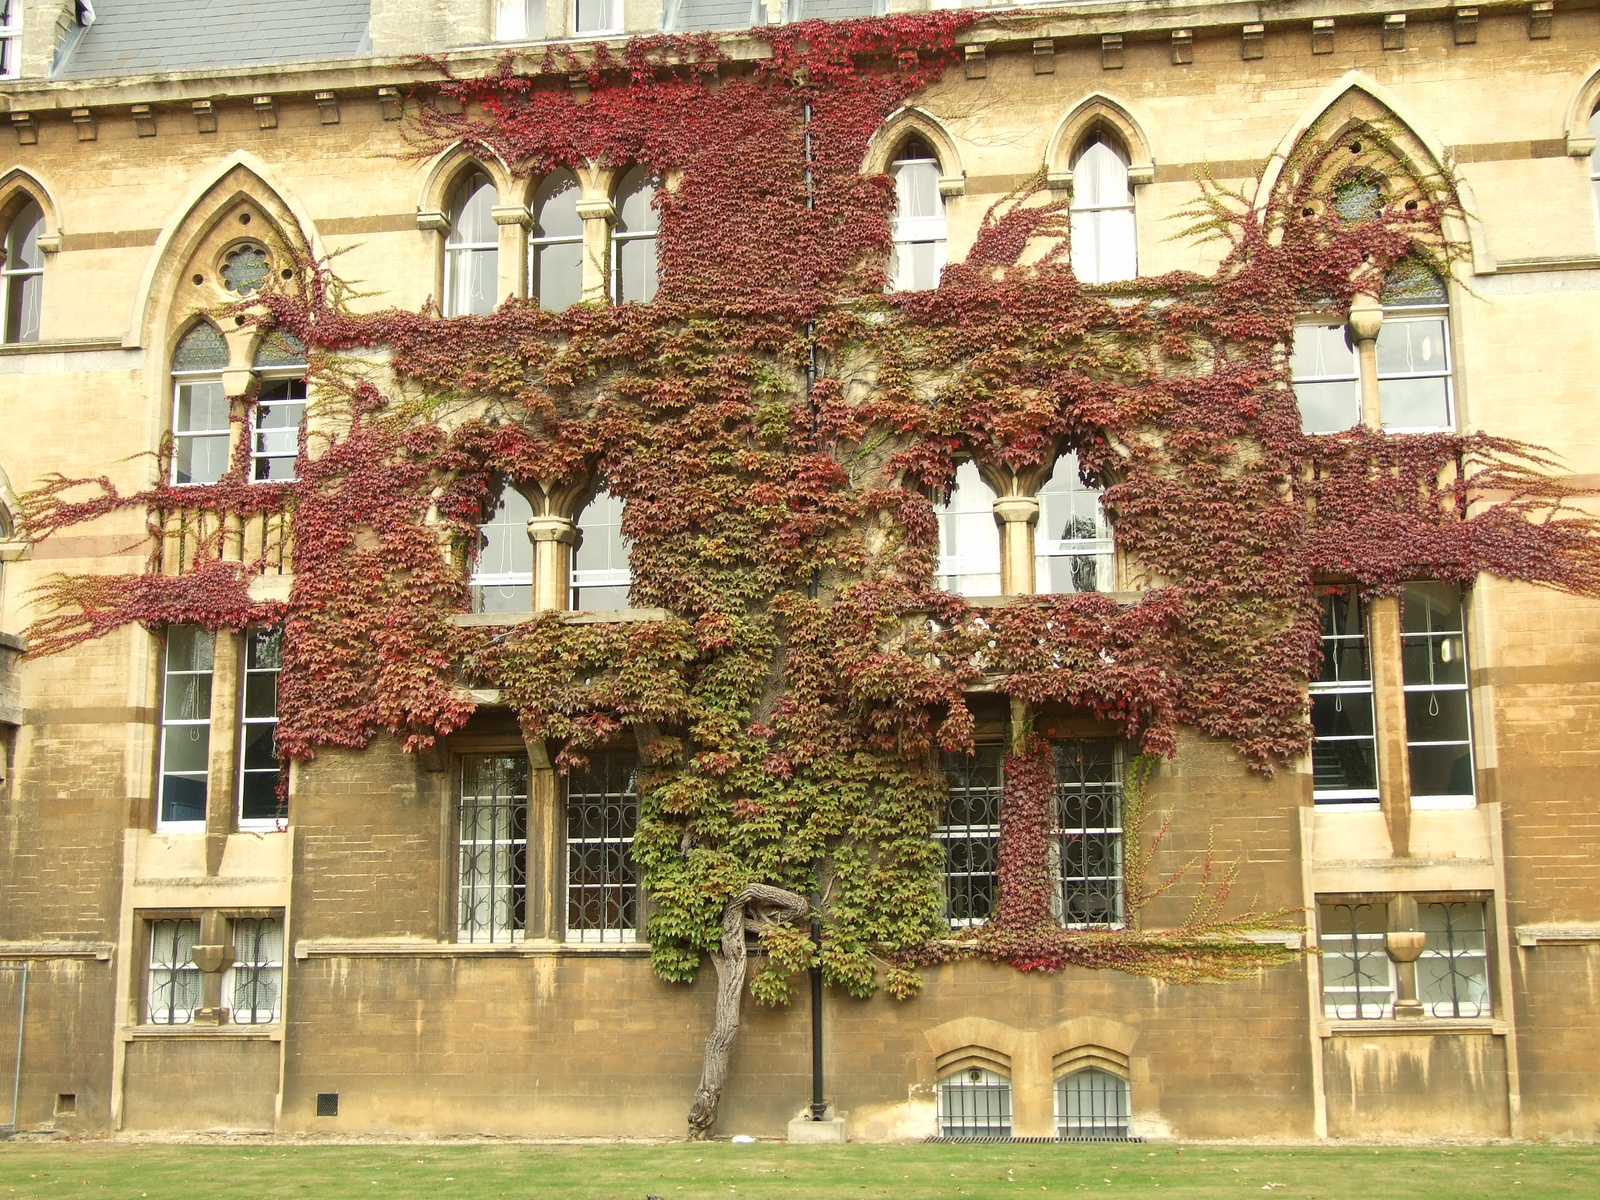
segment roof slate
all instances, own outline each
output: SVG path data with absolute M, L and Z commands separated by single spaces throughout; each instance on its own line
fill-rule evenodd
M 368 0 L 97 0 L 95 23 L 84 32 L 68 58 L 53 74 L 59 78 L 135 74 L 352 57 L 370 53 Z

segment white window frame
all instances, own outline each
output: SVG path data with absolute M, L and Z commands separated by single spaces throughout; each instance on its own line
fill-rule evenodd
M 1462 693 L 1466 723 L 1466 737 L 1464 742 L 1454 740 L 1441 742 L 1413 741 L 1408 722 L 1405 733 L 1408 762 L 1412 746 L 1465 746 L 1473 791 L 1468 795 L 1440 795 L 1418 794 L 1412 781 L 1409 802 L 1412 810 L 1450 810 L 1477 808 L 1475 734 L 1472 708 L 1471 671 L 1467 645 L 1467 622 L 1466 597 L 1458 592 L 1458 609 L 1461 619 L 1461 630 L 1428 631 L 1407 633 L 1402 626 L 1401 635 L 1402 656 L 1408 639 L 1448 640 L 1459 639 L 1462 664 L 1462 681 L 1458 683 L 1447 682 L 1405 683 L 1402 676 L 1402 691 L 1407 696 L 1418 694 Z
M 579 17 L 581 0 L 568 0 L 569 6 L 568 13 L 573 37 L 595 37 L 613 35 L 623 31 L 623 0 L 601 0 L 608 10 L 607 24 L 602 28 L 582 29 L 579 25 Z
M 540 41 L 546 38 L 546 0 L 496 0 L 494 40 L 501 42 Z
M 982 477 L 975 463 L 969 461 L 959 465 L 946 500 L 934 504 L 939 536 L 939 554 L 935 587 L 965 596 L 990 596 L 1002 594 L 1003 587 L 1000 531 L 993 518 L 993 504 L 998 495 Z M 962 530 L 975 528 L 974 540 L 984 543 L 976 548 L 963 546 Z M 993 580 L 993 589 L 965 583 L 969 580 Z M 983 493 L 989 496 L 987 510 L 977 507 Z M 955 507 L 958 498 L 966 502 L 966 507 Z M 946 548 L 954 542 L 955 553 L 947 553 Z
M 1012 1135 L 1014 1123 L 1013 1087 L 1009 1077 L 991 1068 L 971 1064 L 942 1076 L 936 1085 L 938 1132 L 943 1138 L 981 1140 L 1008 1138 Z M 986 1112 L 958 1111 L 976 1108 L 981 1101 Z M 964 1104 L 959 1098 L 968 1096 L 972 1098 Z
M 1354 346 L 1350 346 L 1350 369 L 1348 373 L 1342 372 L 1324 375 L 1293 375 L 1294 346 L 1289 347 L 1291 371 L 1291 389 L 1297 389 L 1300 384 L 1348 384 L 1351 390 L 1352 416 L 1350 423 L 1338 429 L 1319 431 L 1306 436 L 1328 436 L 1361 427 L 1363 420 L 1360 354 Z M 1308 316 L 1297 321 L 1295 328 L 1296 336 L 1301 328 L 1337 329 L 1343 333 L 1348 341 L 1347 323 L 1325 317 Z M 1303 410 L 1299 409 L 1299 398 L 1296 390 L 1297 410 L 1302 411 L 1302 430 L 1304 426 Z
M 948 222 L 943 193 L 934 184 L 940 212 L 929 216 L 907 216 L 901 214 L 899 203 L 900 180 L 898 168 L 932 164 L 936 178 L 942 178 L 943 167 L 937 156 L 915 159 L 897 158 L 889 164 L 888 172 L 895 183 L 896 207 L 891 219 L 891 234 L 894 247 L 894 269 L 890 283 L 890 291 L 931 290 L 937 288 L 947 261 Z M 932 245 L 934 258 L 933 279 L 921 286 L 916 286 L 912 275 L 911 256 L 901 252 L 901 246 Z
M 1108 279 L 1103 250 L 1107 242 L 1102 238 L 1095 241 L 1095 278 L 1088 278 L 1080 270 L 1080 261 L 1077 255 L 1072 255 L 1072 267 L 1080 282 L 1090 284 L 1108 284 L 1138 278 L 1137 212 L 1129 153 L 1125 147 L 1118 144 L 1122 140 L 1108 133 L 1090 133 L 1071 160 L 1075 184 L 1080 174 L 1081 162 L 1100 144 L 1121 163 L 1128 198 L 1125 202 L 1109 203 L 1080 203 L 1081 190 L 1075 185 L 1069 207 L 1069 218 L 1076 236 L 1078 215 L 1125 212 L 1130 215 L 1130 245 L 1133 274 Z
M 650 303 L 659 292 L 660 278 L 659 212 L 654 207 L 655 198 L 661 187 L 661 180 L 647 171 L 645 177 L 650 186 L 650 206 L 653 224 L 647 229 L 628 229 L 621 226 L 624 196 L 621 185 L 636 168 L 638 164 L 621 172 L 617 178 L 617 188 L 612 198 L 616 221 L 610 228 L 610 298 L 613 303 L 626 302 Z M 635 241 L 655 241 L 656 288 L 643 300 L 623 295 L 624 264 L 621 250 L 627 243 Z
M 1094 1066 L 1080 1066 L 1066 1071 L 1056 1078 L 1054 1088 L 1056 1136 L 1061 1141 L 1116 1141 L 1129 1139 L 1131 1117 L 1131 1086 L 1127 1076 Z M 1085 1099 L 1091 1111 L 1085 1114 L 1082 1110 Z M 1080 1110 L 1076 1114 L 1071 1111 L 1075 1106 Z
M 1591 182 L 1592 211 L 1595 220 L 1597 244 L 1600 244 L 1600 149 L 1589 155 L 1589 174 Z M 1590 138 L 1600 138 L 1600 107 L 1591 114 L 1588 123 L 1588 130 Z
M 207 771 L 205 805 L 210 808 L 209 767 L 211 749 L 211 703 L 203 717 L 169 718 L 166 713 L 171 681 L 175 675 L 185 677 L 207 675 L 211 681 L 207 696 L 214 701 L 215 677 L 215 633 L 206 633 L 212 640 L 212 656 L 210 669 L 206 671 L 174 671 L 169 667 L 170 645 L 170 628 L 163 645 L 162 660 L 161 714 L 158 728 L 159 746 L 156 794 L 157 832 L 182 833 L 204 832 L 207 823 L 204 815 L 197 820 L 172 820 L 164 818 L 167 729 L 172 728 L 192 728 L 205 730 Z
M 459 263 L 464 258 L 490 251 L 494 251 L 496 268 L 494 286 L 498 289 L 499 251 L 499 225 L 495 226 L 493 239 L 481 242 L 455 241 L 459 223 L 455 200 L 461 199 L 460 207 L 463 211 L 478 189 L 462 196 L 473 179 L 480 175 L 488 180 L 487 187 L 494 195 L 494 201 L 498 203 L 498 188 L 491 176 L 480 167 L 475 167 L 458 178 L 450 197 L 450 228 L 445 232 L 444 245 L 443 302 L 440 307 L 442 316 L 449 318 L 473 315 L 469 312 L 454 311 L 456 304 L 457 278 L 461 269 Z
M 11 79 L 20 77 L 20 61 L 22 45 L 23 19 L 23 0 L 0 0 L 0 78 Z
M 530 231 L 528 239 L 526 295 L 538 301 L 542 310 L 553 311 L 546 306 L 539 287 L 539 275 L 540 251 L 545 248 L 566 245 L 584 246 L 584 240 L 580 219 L 580 231 L 575 235 L 537 235 Z M 580 263 L 578 286 L 579 303 L 583 295 L 582 267 Z M 536 227 L 540 221 L 543 204 L 540 211 L 532 213 Z M 575 185 L 581 189 L 574 171 L 567 170 Z M 548 176 L 541 181 L 540 191 L 548 180 Z M 546 204 L 551 197 L 546 197 Z
M 537 555 L 529 537 L 529 567 L 528 571 L 492 572 L 479 572 L 478 567 L 481 546 L 475 546 L 472 553 L 468 587 L 479 589 L 522 587 L 527 589 L 529 612 L 533 608 Z M 481 538 L 484 530 L 495 526 L 495 519 L 508 493 L 515 493 L 527 504 L 531 514 L 532 505 L 512 483 L 506 482 L 502 487 L 489 521 L 479 523 L 476 527 Z M 473 612 L 500 611 L 480 607 L 481 597 L 474 595 Z M 513 532 L 517 527 L 515 522 L 509 522 L 500 527 Z M 525 521 L 522 532 L 527 536 Z
M 261 404 L 259 391 L 258 400 L 250 409 L 247 433 L 250 456 L 249 483 L 275 483 L 296 481 L 297 473 L 278 480 L 257 478 L 258 463 L 281 459 L 285 455 L 261 453 L 258 437 L 260 433 L 258 426 Z M 262 392 L 270 385 L 285 382 L 298 382 L 305 386 L 305 367 L 288 367 L 258 371 Z M 297 450 L 291 462 L 298 458 L 298 433 L 304 426 L 309 405 L 309 393 L 308 388 L 306 395 L 298 400 L 276 401 L 279 405 L 298 404 L 300 408 L 300 418 L 295 427 Z
M 286 827 L 286 820 L 277 817 L 263 818 L 246 818 L 243 811 L 246 776 L 246 746 L 248 734 L 252 727 L 271 726 L 275 737 L 279 721 L 277 697 L 277 686 L 281 679 L 281 667 L 270 670 L 251 668 L 249 656 L 251 635 L 272 631 L 260 626 L 251 626 L 245 631 L 240 668 L 239 720 L 237 782 L 235 799 L 237 824 L 240 831 L 279 831 Z M 274 701 L 273 714 L 270 718 L 248 715 L 247 705 L 248 685 L 251 678 L 269 674 L 279 677 L 274 680 Z M 281 654 L 283 631 L 279 625 L 276 629 Z M 279 772 L 287 768 L 279 756 Z
M 573 549 L 568 590 L 568 611 L 605 611 L 585 607 L 581 602 L 584 589 L 607 587 L 631 588 L 632 579 L 631 560 L 631 545 L 621 531 L 622 503 L 611 496 L 608 489 L 602 489 L 588 503 L 575 521 L 579 542 Z M 590 531 L 599 534 L 603 531 L 608 540 L 612 529 L 617 532 L 625 556 L 629 557 L 629 565 L 625 567 L 579 569 L 576 565 L 583 541 Z M 597 521 L 596 505 L 603 497 L 618 504 L 618 520 L 614 523 Z
M 194 429 L 182 430 L 178 428 L 181 388 L 199 383 L 214 383 L 223 389 L 223 376 L 220 370 L 202 369 L 185 371 L 175 370 L 171 372 L 172 392 L 171 426 L 174 442 L 174 449 L 170 471 L 170 484 L 175 487 L 193 487 L 210 486 L 214 481 L 179 481 L 178 476 L 179 456 L 176 449 L 180 439 L 193 439 L 223 436 L 228 439 L 229 449 L 223 472 L 225 476 L 232 461 L 232 402 L 223 391 L 226 412 L 231 415 L 223 417 L 226 423 L 220 428 Z
M 0 265 L 0 338 L 3 338 L 10 322 L 12 281 L 16 279 L 39 278 L 40 316 L 42 325 L 42 279 L 44 272 L 42 249 L 40 255 L 40 265 L 36 267 L 18 266 L 7 257 Z M 37 222 L 42 237 L 45 224 L 42 204 L 30 194 L 29 198 L 13 217 L 10 223 L 0 235 L 5 242 L 10 242 L 12 232 L 24 211 L 30 206 L 37 207 L 40 215 Z M 5 344 L 26 344 L 39 341 L 39 331 L 36 327 L 32 338 L 20 338 L 15 342 L 5 341 Z
M 1367 680 L 1310 681 L 1308 692 L 1311 697 L 1322 695 L 1344 696 L 1349 695 L 1365 696 L 1372 707 L 1374 730 L 1370 739 L 1363 739 L 1356 735 L 1345 735 L 1329 738 L 1313 738 L 1313 754 L 1317 743 L 1370 740 L 1376 765 L 1377 727 L 1377 714 L 1372 676 L 1373 656 L 1365 603 L 1358 599 L 1361 609 L 1362 628 L 1359 637 L 1348 634 L 1330 635 L 1324 631 L 1321 635 L 1321 644 L 1326 658 L 1330 643 L 1360 642 L 1365 649 L 1368 666 Z M 1376 779 L 1371 789 L 1317 789 L 1313 773 L 1313 800 L 1321 811 L 1374 811 L 1380 808 L 1380 794 Z
M 1449 303 L 1434 305 L 1384 306 L 1382 324 L 1378 336 L 1381 341 L 1383 330 L 1396 325 L 1438 321 L 1442 328 L 1442 348 L 1444 364 L 1443 369 L 1386 373 L 1375 367 L 1379 397 L 1379 420 L 1383 432 L 1400 433 L 1454 432 L 1456 425 L 1453 372 L 1454 368 Z M 1384 420 L 1383 387 L 1386 382 L 1406 379 L 1443 379 L 1445 388 L 1446 420 L 1442 425 L 1403 426 L 1390 424 Z
M 1418 999 L 1429 1017 L 1444 1020 L 1489 1019 L 1493 1017 L 1493 990 L 1489 954 L 1489 908 L 1482 900 L 1435 897 L 1418 901 L 1418 927 L 1426 934 L 1426 947 L 1416 963 Z M 1452 986 L 1448 998 L 1429 997 L 1430 985 L 1439 980 L 1439 964 L 1444 964 L 1445 980 L 1453 976 L 1479 979 L 1483 990 L 1481 1001 L 1464 1000 Z M 1452 943 L 1456 940 L 1456 931 L 1450 921 L 1452 908 L 1458 907 L 1476 912 L 1479 927 L 1461 931 L 1465 935 L 1478 935 L 1482 944 L 1457 949 Z M 1479 970 L 1458 973 L 1455 969 L 1456 962 L 1476 963 Z M 1475 1009 L 1471 1012 L 1463 1011 L 1469 1004 Z
M 1097 579 L 1103 574 L 1111 586 L 1105 590 L 1115 590 L 1114 541 L 1103 503 L 1103 490 L 1084 485 L 1078 472 L 1078 461 L 1075 451 L 1059 457 L 1050 477 L 1037 495 L 1040 506 L 1039 530 L 1054 529 L 1054 525 L 1045 524 L 1046 510 L 1052 497 L 1095 496 L 1096 500 L 1094 522 L 1097 536 L 1090 538 L 1055 538 L 1037 535 L 1035 551 L 1035 591 L 1039 594 L 1057 594 L 1047 591 L 1049 560 L 1061 558 L 1076 560 L 1089 559 L 1094 561 Z M 1064 469 L 1068 473 L 1063 486 L 1053 493 L 1050 489 Z

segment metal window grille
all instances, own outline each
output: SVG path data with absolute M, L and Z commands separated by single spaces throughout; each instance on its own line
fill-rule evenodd
M 211 694 L 215 635 L 196 626 L 169 626 L 166 639 L 162 727 L 160 821 L 163 826 L 204 824 L 208 786 Z
M 233 921 L 232 936 L 235 957 L 225 991 L 231 998 L 231 1021 L 235 1024 L 269 1024 L 277 1022 L 281 1016 L 283 929 L 278 918 L 252 918 Z
M 458 939 L 464 942 L 511 942 L 523 939 L 526 910 L 528 761 L 523 755 L 485 755 L 463 757 L 459 828 L 459 898 Z
M 571 609 L 598 611 L 628 608 L 632 575 L 630 563 L 631 545 L 622 533 L 623 502 L 603 489 L 584 508 L 577 522 L 579 539 L 574 555 L 571 579 Z
M 613 751 L 591 753 L 588 771 L 571 770 L 566 780 L 567 902 L 566 938 L 576 942 L 626 942 L 635 940 L 638 922 L 638 871 L 630 853 L 638 823 L 637 758 L 632 752 Z
M 157 920 L 150 923 L 150 960 L 148 976 L 148 1019 L 151 1024 L 188 1024 L 203 1001 L 201 974 L 192 959 L 192 949 L 199 937 L 199 921 L 194 919 Z
M 278 755 L 275 740 L 278 721 L 277 691 L 281 664 L 282 629 L 251 628 L 247 633 L 241 725 L 240 818 L 241 827 L 261 826 L 276 827 L 286 819 L 285 764 Z
M 1386 907 L 1378 904 L 1341 904 L 1321 906 L 1320 943 L 1325 1015 L 1343 1020 L 1384 1018 L 1391 1015 L 1396 992 L 1396 973 L 1386 947 Z
M 1063 1140 L 1125 1140 L 1129 1135 L 1130 1089 L 1126 1079 L 1099 1068 L 1086 1068 L 1057 1079 L 1055 1090 L 1057 1134 Z
M 1438 583 L 1407 584 L 1402 595 L 1402 668 L 1411 795 L 1413 804 L 1420 807 L 1471 807 L 1476 801 L 1463 606 L 1458 588 Z
M 478 526 L 478 545 L 470 582 L 473 611 L 483 613 L 529 612 L 533 606 L 533 574 L 534 554 L 527 523 L 534 515 L 530 503 L 517 488 L 507 484 L 502 488 L 495 510 L 488 521 Z
M 1059 876 L 1060 918 L 1067 927 L 1118 927 L 1124 922 L 1123 837 L 1123 764 L 1120 744 L 1104 739 L 1063 742 L 1055 746 L 1056 779 L 1054 824 L 1055 866 Z
M 968 461 L 959 467 L 947 499 L 935 505 L 940 541 L 940 554 L 937 585 L 944 590 L 967 596 L 985 595 L 994 596 L 1000 594 L 1000 538 L 993 511 L 996 494 L 983 479 L 975 463 Z
M 1005 1138 L 1010 1136 L 1012 1124 L 1011 1085 L 1009 1079 L 994 1071 L 977 1067 L 966 1068 L 939 1081 L 937 1086 L 940 1129 L 942 1136 L 964 1138 Z
M 1314 732 L 1312 754 L 1314 798 L 1318 804 L 1371 803 L 1378 799 L 1372 676 L 1364 605 L 1355 589 L 1341 589 L 1322 595 L 1322 661 L 1319 677 L 1310 684 L 1311 718 Z
M 944 754 L 940 763 L 948 785 L 948 796 L 934 835 L 944 849 L 945 915 L 953 928 L 982 923 L 993 914 L 998 888 L 998 859 L 1003 778 L 1004 747 L 996 745 L 979 745 L 974 756 Z
M 1433 1017 L 1476 1018 L 1492 1015 L 1488 979 L 1487 940 L 1484 904 L 1472 902 L 1427 903 L 1421 907 L 1420 924 L 1426 935 L 1426 949 L 1417 964 L 1419 998 Z
M 43 210 L 36 201 L 29 201 L 14 217 L 5 235 L 5 254 L 0 266 L 0 304 L 4 310 L 0 317 L 0 326 L 6 344 L 38 341 L 44 262 L 43 254 L 37 243 L 45 228 Z M 2 52 L 8 43 L 0 43 Z
M 1103 509 L 1101 489 L 1088 486 L 1081 479 L 1077 454 L 1071 451 L 1058 459 L 1051 477 L 1038 494 L 1040 509 L 1036 563 L 1037 590 L 1044 594 L 1109 591 L 1114 583 L 1114 564 L 1111 531 Z
M 304 379 L 280 379 L 263 383 L 252 417 L 251 439 L 252 481 L 289 482 L 296 478 L 295 470 L 301 427 L 304 421 L 307 402 L 307 389 Z

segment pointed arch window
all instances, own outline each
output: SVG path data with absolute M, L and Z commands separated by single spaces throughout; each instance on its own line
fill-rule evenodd
M 527 523 L 534 515 L 528 501 L 516 487 L 506 483 L 490 519 L 478 526 L 478 546 L 470 582 L 473 612 L 482 613 L 524 613 L 532 611 L 534 554 Z
M 581 193 L 576 176 L 569 170 L 562 169 L 548 175 L 536 191 L 532 208 L 535 222 L 529 237 L 529 295 L 536 298 L 542 309 L 560 311 L 583 299 L 583 222 L 576 207 Z
M 1597 226 L 1600 227 L 1600 153 L 1591 153 L 1590 160 L 1591 191 Z M 1600 139 L 1600 108 L 1589 117 L 1588 130 L 1590 138 Z
M 1103 491 L 1083 483 L 1076 452 L 1070 452 L 1058 458 L 1052 476 L 1038 494 L 1040 509 L 1036 563 L 1037 589 L 1042 593 L 1099 592 L 1114 589 L 1113 537 L 1102 504 Z
M 1415 260 L 1398 263 L 1388 274 L 1380 296 L 1384 314 L 1375 347 L 1381 421 L 1385 430 L 1410 432 L 1452 430 L 1454 426 L 1453 393 L 1447 293 L 1443 281 L 1431 268 Z
M 631 545 L 622 532 L 623 502 L 603 489 L 586 506 L 576 522 L 578 536 L 571 579 L 571 608 L 575 610 L 602 611 L 628 608 L 632 578 L 630 563 Z
M 38 243 L 44 231 L 44 214 L 39 204 L 31 199 L 13 217 L 6 231 L 4 242 L 4 260 L 0 267 L 0 303 L 4 310 L 0 317 L 4 343 L 34 342 L 39 339 L 40 313 L 42 297 L 43 255 Z
M 895 191 L 895 209 L 891 221 L 893 248 L 889 271 L 891 289 L 900 291 L 927 290 L 938 286 L 941 271 L 946 263 L 947 228 L 944 201 L 939 189 L 941 165 L 933 149 L 923 138 L 914 136 L 904 142 L 889 168 Z
M 450 209 L 450 228 L 446 239 L 443 316 L 487 315 L 494 310 L 498 271 L 498 230 L 492 211 L 498 193 L 488 175 L 480 171 L 472 173 L 456 190 Z
M 1306 320 L 1296 325 L 1290 359 L 1292 385 L 1300 411 L 1303 432 L 1307 434 L 1335 433 L 1361 425 L 1362 403 L 1357 351 L 1352 344 L 1346 324 Z
M 261 380 L 259 397 L 250 421 L 251 479 L 255 482 L 287 482 L 295 479 L 300 437 L 307 407 L 306 366 L 303 345 L 292 335 L 274 332 L 263 339 L 256 353 L 254 367 Z
M 993 596 L 1001 594 L 1000 536 L 994 515 L 995 492 L 982 478 L 976 464 L 969 461 L 959 467 L 947 500 L 934 506 L 939 528 L 940 546 L 937 586 L 944 590 L 967 596 Z
M 616 223 L 612 235 L 613 283 L 613 299 L 617 304 L 632 301 L 647 302 L 654 298 L 659 284 L 657 245 L 659 215 L 655 206 L 657 180 L 644 167 L 634 166 L 623 175 L 617 187 L 615 198 Z
M 229 360 L 225 342 L 215 327 L 202 320 L 180 340 L 173 357 L 174 404 L 172 426 L 174 444 L 170 480 L 175 485 L 207 484 L 219 481 L 228 468 L 230 432 L 230 404 L 224 392 L 222 374 Z
M 1127 151 L 1106 133 L 1097 131 L 1089 136 L 1073 159 L 1073 193 L 1070 207 L 1071 223 L 1071 262 L 1077 278 L 1084 283 L 1106 283 L 1131 279 L 1137 275 L 1135 212 Z

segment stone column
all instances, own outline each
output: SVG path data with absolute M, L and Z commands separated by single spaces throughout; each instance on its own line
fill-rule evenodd
M 525 934 L 526 939 L 562 939 L 565 929 L 564 899 L 567 867 L 564 842 L 565 812 L 561 805 L 562 785 L 541 739 L 525 739 L 529 762 L 527 840 L 527 880 Z
M 610 256 L 610 230 L 616 219 L 615 209 L 611 199 L 580 200 L 575 207 L 583 223 L 584 264 L 583 269 L 583 300 L 605 302 L 610 296 L 609 278 Z
M 1386 951 L 1396 966 L 1397 990 L 1394 1011 L 1395 1018 L 1421 1018 L 1427 1014 L 1418 996 L 1416 963 L 1426 947 L 1426 934 L 1417 931 L 1417 906 L 1413 896 L 1402 894 L 1389 904 L 1390 931 L 1386 935 Z
M 1034 533 L 1040 514 L 1039 502 L 1035 497 L 1007 496 L 995 500 L 993 507 L 995 519 L 1001 530 L 1001 585 L 1003 595 L 1033 595 L 1036 591 Z
M 577 531 L 571 518 L 559 516 L 532 517 L 526 524 L 534 546 L 534 570 L 533 607 L 535 611 L 563 611 L 569 608 L 570 597 L 572 549 L 577 539 Z
M 1373 599 L 1368 608 L 1368 633 L 1372 666 L 1375 728 L 1377 736 L 1378 779 L 1381 804 L 1387 821 L 1394 857 L 1409 857 L 1409 775 L 1401 641 L 1401 624 L 1399 602 L 1394 596 Z
M 1375 345 L 1383 321 L 1383 309 L 1377 297 L 1359 292 L 1352 301 L 1348 319 L 1348 330 L 1357 350 L 1360 376 L 1362 424 L 1373 430 L 1381 430 L 1381 421 Z
M 194 1012 L 193 1023 L 197 1025 L 218 1025 L 226 1023 L 228 1014 L 223 1004 L 222 988 L 223 974 L 231 965 L 234 953 L 228 934 L 228 923 L 221 913 L 214 909 L 205 911 L 201 919 L 200 941 L 192 947 L 192 960 L 202 974 L 202 1006 Z
M 207 786 L 206 834 L 207 872 L 210 877 L 218 874 L 227 838 L 235 829 L 241 679 L 244 633 L 222 630 L 215 634 L 210 717 L 210 743 Z
M 519 204 L 494 205 L 491 214 L 498 228 L 498 265 L 496 305 L 509 296 L 526 297 L 526 271 L 527 235 L 532 220 L 526 205 Z

